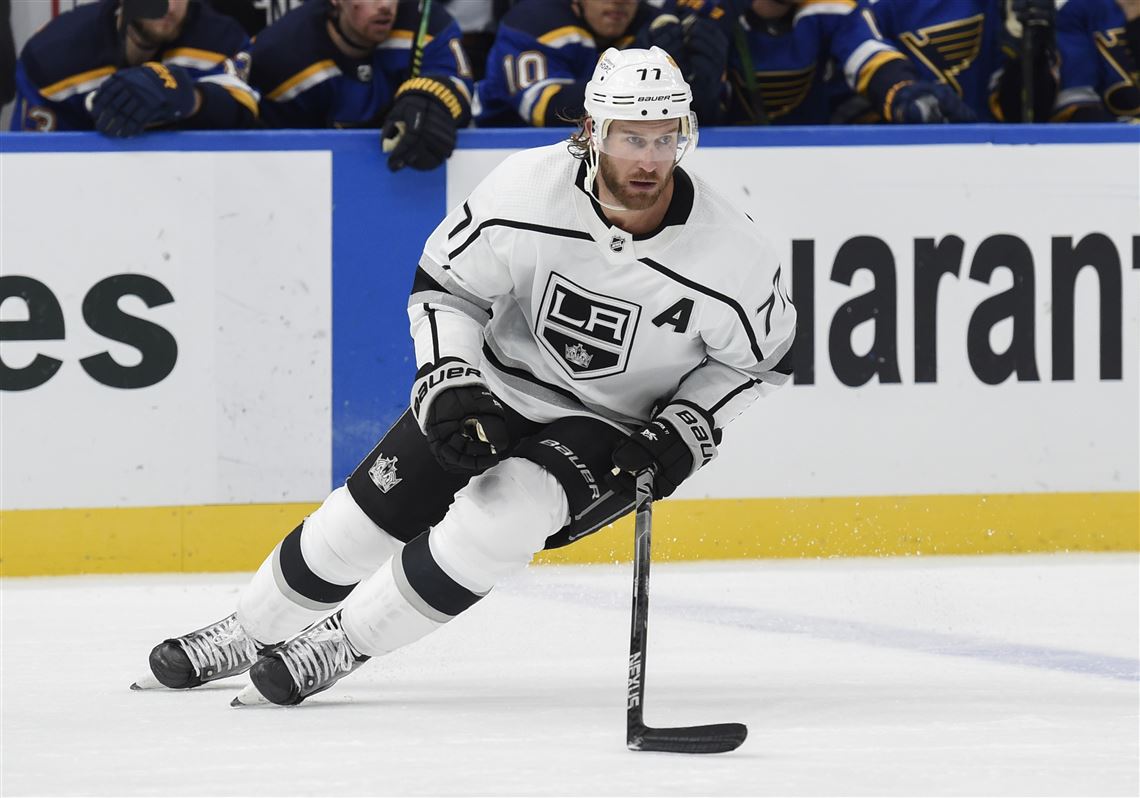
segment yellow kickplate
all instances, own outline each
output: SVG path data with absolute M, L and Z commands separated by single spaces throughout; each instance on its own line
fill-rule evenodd
M 653 553 L 656 561 L 714 559 L 1011 553 L 1066 551 L 1140 551 L 1140 492 L 779 499 L 718 499 L 661 501 L 654 506 Z M 17 576 L 110 573 L 252 571 L 278 542 L 317 505 L 301 504 L 0 511 L 0 576 Z M 632 552 L 632 518 L 627 518 L 568 547 L 538 555 L 539 563 L 600 563 L 630 560 Z

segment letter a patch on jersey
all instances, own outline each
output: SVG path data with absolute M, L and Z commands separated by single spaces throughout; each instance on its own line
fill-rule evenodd
M 629 354 L 641 309 L 639 305 L 586 290 L 559 274 L 551 272 L 536 319 L 536 337 L 564 370 L 574 379 L 590 379 L 622 373 L 627 367 Z

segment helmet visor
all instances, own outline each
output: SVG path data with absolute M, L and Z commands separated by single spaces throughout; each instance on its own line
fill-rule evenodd
M 605 120 L 600 126 L 596 125 L 591 136 L 598 151 L 616 159 L 639 162 L 677 163 L 689 147 L 691 138 L 680 118 L 652 122 L 617 120 Z

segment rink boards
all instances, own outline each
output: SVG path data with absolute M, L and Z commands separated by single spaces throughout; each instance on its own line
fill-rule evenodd
M 1140 549 L 1140 131 L 1126 126 L 980 128 L 707 131 L 687 167 L 736 201 L 772 239 L 789 273 L 800 320 L 794 383 L 729 425 L 719 459 L 658 508 L 654 551 L 665 559 Z M 368 132 L 167 134 L 122 145 L 84 134 L 3 137 L 0 304 L 0 564 L 5 574 L 248 569 L 349 471 L 403 409 L 414 368 L 404 306 L 422 241 L 445 212 L 511 150 L 559 139 L 549 131 L 468 131 L 445 171 L 391 175 Z M 628 526 L 620 524 L 549 558 L 560 562 L 628 559 Z

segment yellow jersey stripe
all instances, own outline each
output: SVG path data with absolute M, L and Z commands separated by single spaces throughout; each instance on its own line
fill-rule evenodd
M 555 84 L 546 87 L 542 92 L 539 98 L 535 103 L 532 113 L 532 125 L 539 127 L 545 126 L 545 118 L 548 106 L 553 96 L 561 90 L 563 84 Z
M 61 93 L 77 85 L 113 74 L 117 69 L 113 66 L 108 66 L 86 71 L 69 77 L 45 87 L 40 90 L 40 94 L 51 99 L 50 95 Z
M 221 53 L 196 48 L 184 47 L 180 47 L 163 52 L 163 60 L 181 57 L 201 60 L 216 64 L 222 62 L 227 56 Z
M 593 41 L 593 36 L 589 31 L 579 26 L 570 25 L 557 28 L 544 34 L 537 39 L 539 43 L 545 45 L 550 45 L 562 38 L 567 37 L 573 37 Z
M 259 105 L 254 97 L 247 92 L 227 85 L 222 84 L 223 88 L 236 100 L 251 111 L 256 119 L 259 117 Z
M 273 90 L 267 95 L 267 99 L 272 100 L 276 100 L 291 89 L 307 79 L 323 71 L 331 68 L 335 69 L 337 64 L 331 59 L 327 59 L 322 61 L 315 63 L 288 79 Z
M 868 85 L 877 70 L 884 64 L 890 61 L 897 60 L 905 60 L 905 56 L 896 51 L 881 51 L 869 59 L 863 66 L 860 73 L 856 87 L 856 91 L 861 94 L 865 93 Z

